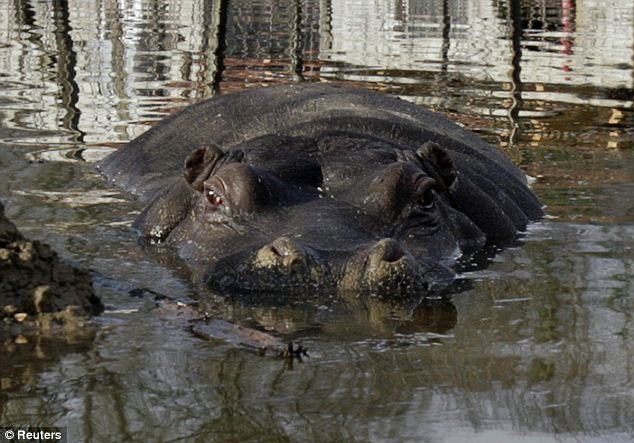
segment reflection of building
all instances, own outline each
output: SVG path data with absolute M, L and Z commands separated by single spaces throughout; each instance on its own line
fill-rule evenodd
M 46 2 L 0 0 L 0 38 L 4 46 L 0 51 L 0 72 L 7 73 L 6 83 L 13 86 L 2 94 L 19 102 L 12 114 L 4 117 L 4 126 L 57 131 L 57 135 L 37 138 L 48 143 L 76 140 L 87 142 L 125 141 L 145 130 L 147 121 L 160 119 L 167 110 L 210 95 L 220 56 L 227 58 L 230 78 L 242 84 L 252 77 L 257 80 L 272 70 L 271 79 L 290 75 L 291 46 L 298 45 L 302 56 L 317 59 L 319 10 L 314 1 L 304 4 L 283 0 L 261 3 L 242 1 L 226 2 L 228 6 L 224 52 L 218 55 L 219 0 L 192 0 L 180 2 L 139 0 L 69 0 L 67 10 L 59 10 Z M 67 135 L 59 137 L 59 129 L 67 129 Z
M 632 65 L 632 58 L 634 43 L 634 35 L 632 31 L 634 24 L 634 10 L 630 1 L 620 0 L 613 2 L 611 7 L 606 7 L 604 2 L 590 0 L 577 2 L 576 9 L 566 11 L 564 7 L 555 17 L 558 23 L 550 29 L 539 33 L 527 33 L 525 46 L 534 45 L 536 50 L 523 52 L 522 71 L 526 78 L 525 82 L 570 85 L 591 85 L 603 88 L 632 88 L 634 84 Z M 564 4 L 573 2 L 560 2 Z
M 8 48 L 2 50 L 1 71 L 9 74 L 11 82 L 16 86 L 15 95 L 24 96 L 14 114 L 5 118 L 5 125 L 11 126 L 13 121 L 21 121 L 15 126 L 58 131 L 62 128 L 68 131 L 68 137 L 44 140 L 61 142 L 78 138 L 78 132 L 87 132 L 86 142 L 126 140 L 144 130 L 136 125 L 139 121 L 160 117 L 156 112 L 148 111 L 154 104 L 163 105 L 180 96 L 185 88 L 174 85 L 165 88 L 165 81 L 177 78 L 186 65 L 195 63 L 187 54 L 199 52 L 204 45 L 201 41 L 203 24 L 200 19 L 203 0 L 199 0 L 182 5 L 171 5 L 148 7 L 138 1 L 123 2 L 90 0 L 71 0 L 67 11 L 58 10 L 46 3 L 25 1 L 20 3 L 0 1 L 0 9 L 6 13 L 3 22 L 11 25 L 2 37 Z M 180 33 L 185 37 L 188 52 L 175 50 L 183 39 Z M 65 115 L 76 113 L 79 121 L 68 123 Z
M 382 2 L 370 5 L 366 2 L 350 0 L 334 0 L 332 6 L 332 47 L 329 52 L 322 50 L 322 56 L 334 61 L 345 62 L 353 65 L 384 68 L 399 70 L 440 71 L 443 63 L 457 64 L 465 62 L 471 56 L 471 63 L 483 63 L 487 66 L 500 65 L 502 60 L 509 60 L 505 29 L 502 22 L 496 15 L 492 5 L 466 1 L 449 2 L 446 12 L 442 1 L 428 2 L 411 1 L 402 3 Z M 471 35 L 478 35 L 480 46 L 474 46 L 468 39 L 470 30 Z M 365 33 L 365 39 L 354 39 L 349 36 Z M 445 12 L 451 15 L 451 21 L 445 19 Z M 489 17 L 489 20 L 480 20 L 474 17 Z M 460 69 L 454 66 L 452 70 Z
M 16 103 L 4 109 L 3 126 L 51 130 L 54 134 L 36 138 L 42 142 L 96 142 L 125 141 L 146 129 L 148 121 L 157 120 L 170 109 L 210 95 L 223 59 L 225 90 L 240 88 L 251 82 L 289 80 L 295 71 L 311 69 L 323 77 L 394 83 L 404 85 L 427 83 L 427 87 L 413 93 L 412 99 L 454 107 L 457 101 L 466 113 L 506 112 L 518 82 L 531 86 L 521 88 L 521 99 L 593 104 L 623 108 L 633 103 L 626 93 L 633 88 L 632 50 L 634 13 L 629 0 L 615 0 L 609 9 L 596 0 L 577 1 L 574 10 L 570 1 L 543 0 L 508 2 L 453 0 L 380 0 L 370 3 L 360 0 L 271 0 L 264 2 L 228 1 L 224 47 L 217 42 L 222 19 L 217 0 L 191 0 L 173 3 L 165 0 L 69 0 L 65 11 L 45 2 L 0 0 L 0 72 L 5 74 L 1 96 Z M 521 58 L 514 58 L 512 16 L 519 13 L 522 26 Z M 446 102 L 446 92 L 453 92 L 452 80 L 461 84 L 453 103 Z M 523 105 L 521 113 L 539 112 Z M 522 68 L 518 78 L 514 60 Z
M 322 48 L 322 59 L 359 67 L 413 72 L 391 80 L 406 83 L 416 81 L 415 72 L 446 72 L 458 74 L 474 80 L 511 83 L 513 53 L 510 11 L 490 1 L 449 0 L 430 2 L 407 0 L 397 2 L 385 1 L 370 3 L 357 0 L 332 0 L 331 42 L 329 48 Z M 630 0 L 617 0 L 610 9 L 601 2 L 591 1 L 578 1 L 575 10 L 571 6 L 573 2 L 553 2 L 542 0 L 532 10 L 525 6 L 521 11 L 524 30 L 521 36 L 521 81 L 525 84 L 546 84 L 566 86 L 590 85 L 602 88 L 633 88 L 632 64 L 634 13 Z M 540 99 L 573 102 L 579 100 L 571 93 L 539 94 Z M 596 104 L 613 105 L 611 100 L 596 100 Z M 366 35 L 364 39 L 349 38 L 360 33 Z M 332 68 L 331 74 L 343 75 L 336 68 Z M 376 77 L 364 77 L 363 80 L 382 80 Z M 538 22 L 538 29 L 529 29 Z

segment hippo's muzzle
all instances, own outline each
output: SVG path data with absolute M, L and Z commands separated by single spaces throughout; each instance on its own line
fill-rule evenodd
M 208 271 L 205 280 L 208 287 L 226 295 L 237 295 L 253 291 L 273 293 L 300 291 L 311 291 L 331 289 L 335 286 L 332 273 L 327 263 L 318 252 L 289 237 L 281 237 L 251 253 L 227 257 L 211 267 Z
M 400 243 L 393 239 L 388 238 L 381 240 L 367 248 L 362 250 L 350 259 L 346 265 L 344 274 L 339 286 L 342 290 L 363 291 L 379 296 L 389 295 L 390 298 L 399 297 L 409 297 L 426 294 L 430 290 L 430 286 L 439 282 L 437 276 L 442 275 L 445 282 L 453 279 L 453 272 L 442 264 L 415 257 L 409 252 L 404 249 Z
M 289 237 L 281 237 L 249 254 L 230 257 L 220 261 L 208 271 L 205 281 L 210 288 L 226 295 L 241 295 L 253 291 L 275 293 L 295 293 L 299 298 L 307 292 L 362 292 L 383 297 L 411 298 L 427 294 L 431 285 L 441 280 L 447 282 L 453 278 L 453 271 L 441 264 L 414 257 L 397 241 L 390 238 L 381 240 L 371 245 L 344 255 L 318 251 Z

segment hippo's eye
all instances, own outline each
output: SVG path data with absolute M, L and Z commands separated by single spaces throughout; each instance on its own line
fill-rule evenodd
M 428 209 L 432 208 L 433 205 L 435 200 L 435 194 L 433 190 L 434 189 L 427 189 L 419 199 L 419 203 L 424 207 L 422 208 Z
M 212 189 L 207 189 L 205 192 L 207 201 L 214 207 L 218 207 L 224 204 L 224 201 L 222 197 Z
M 436 181 L 433 179 L 423 174 L 419 174 L 413 177 L 414 196 L 417 203 L 425 209 L 431 209 L 434 203 L 435 197 L 434 189 L 436 186 Z

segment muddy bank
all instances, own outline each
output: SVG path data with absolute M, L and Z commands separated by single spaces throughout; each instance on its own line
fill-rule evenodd
M 31 241 L 23 237 L 14 224 L 5 217 L 3 204 L 0 201 L 0 318 L 12 318 L 19 323 L 43 314 L 55 314 L 57 318 L 64 313 L 60 318 L 68 316 L 89 316 L 99 314 L 103 309 L 103 305 L 94 292 L 90 275 L 87 270 L 73 267 L 62 261 L 49 245 L 38 241 Z

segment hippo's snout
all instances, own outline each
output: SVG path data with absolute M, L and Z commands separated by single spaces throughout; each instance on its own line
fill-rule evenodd
M 365 271 L 365 282 L 360 282 L 361 286 L 366 285 L 370 291 L 378 291 L 403 292 L 405 291 L 409 293 L 413 291 L 417 292 L 426 291 L 429 285 L 424 276 L 423 270 L 416 260 L 410 253 L 405 251 L 401 245 L 395 240 L 390 238 L 381 240 L 371 247 L 368 253 L 367 263 Z
M 265 281 L 271 278 L 270 287 L 277 289 L 318 289 L 331 288 L 333 284 L 333 276 L 325 260 L 314 250 L 289 237 L 280 237 L 259 249 L 256 254 L 254 262 L 253 270 L 259 281 Z
M 424 296 L 429 292 L 430 285 L 439 281 L 449 282 L 453 277 L 453 272 L 445 266 L 433 260 L 416 258 L 397 241 L 391 238 L 383 239 L 351 255 L 333 256 L 324 251 L 320 252 L 292 238 L 283 236 L 247 255 L 240 255 L 223 260 L 213 267 L 207 275 L 206 282 L 211 288 L 219 290 L 223 293 L 248 293 L 252 291 L 271 293 L 283 292 L 301 297 L 307 290 L 320 292 L 337 290 L 368 293 L 387 298 L 414 298 Z
M 253 291 L 264 293 L 278 293 L 283 292 L 292 295 L 295 291 L 299 296 L 305 289 L 318 290 L 334 287 L 333 276 L 325 260 L 314 250 L 289 237 L 280 237 L 272 242 L 247 255 L 240 255 L 222 260 L 207 272 L 206 283 L 213 289 L 219 290 L 223 293 L 247 293 Z M 226 278 L 227 274 L 231 274 L 231 279 Z
M 381 240 L 358 253 L 350 259 L 346 267 L 340 286 L 343 290 L 366 291 L 379 295 L 388 295 L 393 298 L 395 295 L 406 296 L 424 295 L 433 281 L 430 277 L 430 270 L 437 266 L 451 273 L 447 268 L 440 264 L 418 259 L 404 249 L 398 241 L 390 238 Z
M 307 250 L 298 242 L 287 237 L 281 237 L 259 249 L 256 256 L 255 265 L 258 268 L 276 268 L 288 271 L 297 270 L 307 271 L 311 261 Z
M 410 254 L 406 253 L 400 244 L 395 239 L 383 239 L 376 243 L 371 249 L 368 255 L 369 257 L 369 267 L 372 269 L 388 266 L 388 267 L 397 266 L 396 263 L 411 259 L 413 259 Z

